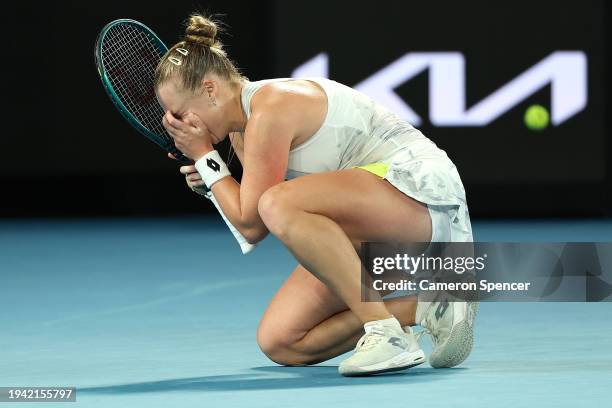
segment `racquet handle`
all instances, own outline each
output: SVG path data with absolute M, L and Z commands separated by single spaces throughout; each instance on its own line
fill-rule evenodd
M 256 246 L 256 245 L 249 243 L 242 235 L 231 223 L 227 218 L 223 212 L 220 206 L 212 193 L 212 191 L 208 191 L 205 196 L 212 201 L 228 227 L 234 236 L 240 246 L 242 253 L 246 254 L 252 251 Z
M 219 204 L 215 198 L 211 190 L 209 190 L 204 184 L 203 186 L 197 187 L 195 191 L 204 196 L 212 202 L 216 208 L 226 224 L 234 236 L 240 247 L 243 254 L 246 254 L 250 252 L 255 249 L 256 245 L 248 243 L 246 239 L 231 223 L 227 218 L 221 208 Z M 177 158 L 177 154 L 174 152 L 170 152 L 181 164 L 186 165 L 192 165 L 195 163 L 189 159 L 182 159 Z

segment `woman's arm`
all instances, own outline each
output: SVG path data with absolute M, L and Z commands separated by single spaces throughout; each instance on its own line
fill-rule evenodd
M 303 141 L 317 130 L 324 119 L 326 111 L 325 96 L 310 86 L 294 86 L 281 83 L 263 86 L 251 100 L 251 114 L 242 137 L 232 142 L 243 165 L 243 175 L 241 185 L 232 177 L 224 177 L 214 183 L 212 189 L 215 198 L 225 215 L 238 231 L 252 244 L 262 240 L 269 232 L 258 214 L 259 199 L 266 190 L 284 180 L 287 168 L 289 152 L 293 142 Z M 168 112 L 164 118 L 164 125 L 180 150 L 189 157 L 195 159 L 201 158 L 214 149 L 211 143 L 211 137 L 206 127 L 198 117 L 189 113 L 181 121 Z M 182 166 L 180 172 L 187 175 L 187 181 L 191 188 L 201 186 L 204 182 L 192 166 Z
M 243 136 L 244 150 L 240 159 L 243 165 L 243 175 L 241 185 L 231 177 L 224 178 L 213 185 L 212 191 L 228 219 L 251 244 L 262 240 L 269 232 L 260 217 L 257 208 L 260 197 L 267 189 L 285 180 L 288 158 L 292 140 L 299 131 L 303 118 L 300 114 L 301 96 L 289 94 L 272 86 L 267 86 L 259 91 L 252 100 L 252 112 Z
M 235 154 L 238 158 L 242 166 L 244 166 L 244 143 L 243 134 L 239 132 L 231 132 L 229 136 L 231 144 L 231 148 Z

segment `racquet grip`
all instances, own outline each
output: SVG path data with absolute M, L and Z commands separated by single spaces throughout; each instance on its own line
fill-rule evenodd
M 213 202 L 219 213 L 234 236 L 240 246 L 242 253 L 246 254 L 252 251 L 256 246 L 256 245 L 249 243 L 242 235 L 231 223 L 226 217 L 217 201 L 211 191 L 206 192 L 206 197 Z

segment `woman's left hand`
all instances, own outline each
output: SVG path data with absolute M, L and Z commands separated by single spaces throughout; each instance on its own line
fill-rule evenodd
M 210 132 L 198 116 L 190 112 L 186 114 L 184 118 L 180 119 L 176 118 L 170 111 L 167 111 L 162 120 L 163 125 L 173 139 L 176 147 L 186 156 L 191 159 L 196 161 L 214 149 Z

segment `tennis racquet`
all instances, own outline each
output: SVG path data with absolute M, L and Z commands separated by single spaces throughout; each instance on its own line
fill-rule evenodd
M 98 72 L 104 88 L 115 106 L 126 120 L 142 134 L 168 152 L 174 155 L 180 163 L 192 164 L 191 160 L 184 156 L 175 146 L 172 138 L 162 125 L 162 119 L 165 112 L 157 99 L 154 88 L 154 80 L 155 70 L 162 56 L 167 52 L 167 48 L 151 29 L 138 21 L 127 19 L 120 19 L 111 22 L 103 28 L 98 36 L 95 47 L 95 58 Z M 212 201 L 238 242 L 243 253 L 247 253 L 254 249 L 226 217 L 211 191 L 207 189 L 205 196 Z

